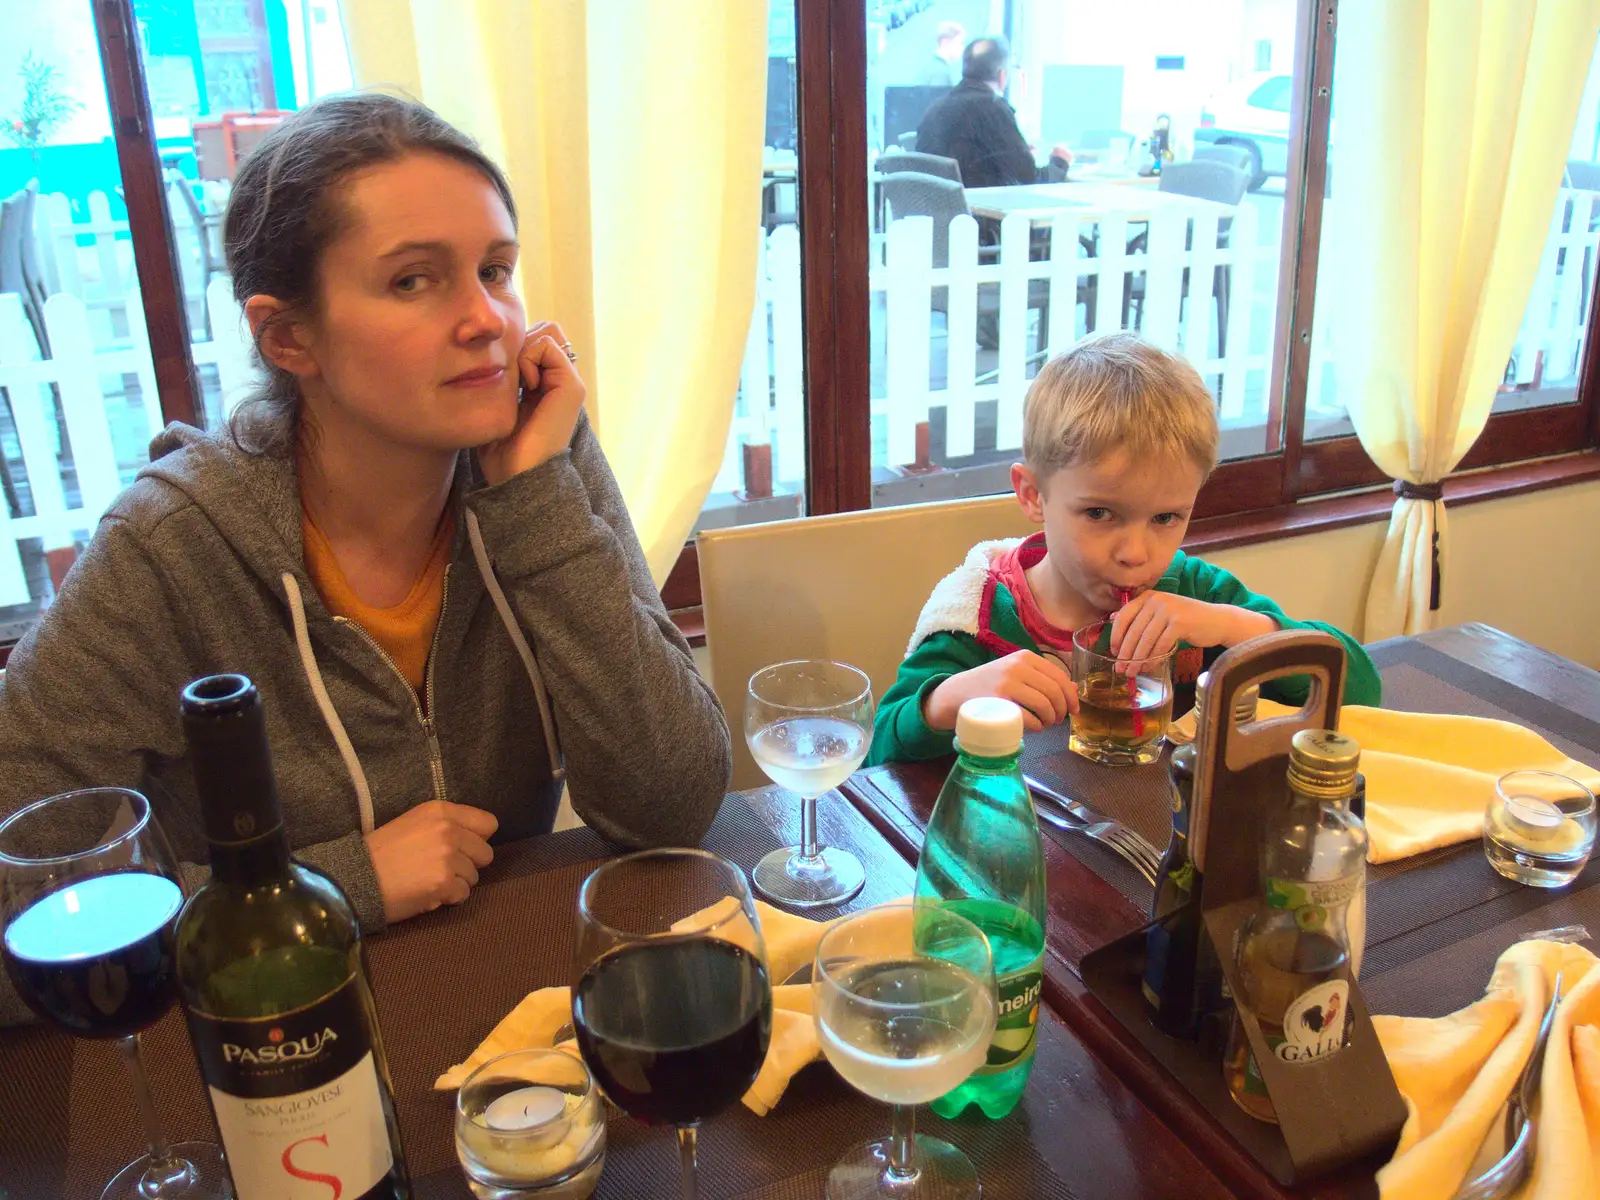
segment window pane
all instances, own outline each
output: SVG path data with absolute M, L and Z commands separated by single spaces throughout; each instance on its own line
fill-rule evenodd
M 804 515 L 806 429 L 803 390 L 801 275 L 801 247 L 798 222 L 799 178 L 796 41 L 794 0 L 772 0 L 769 11 L 766 129 L 760 227 L 749 232 L 761 242 L 757 262 L 757 290 L 732 423 L 721 468 L 694 529 L 702 530 Z
M 0 257 L 0 623 L 0 640 L 19 637 L 54 594 L 52 571 L 59 578 L 109 502 L 147 460 L 147 441 L 162 422 L 133 266 L 117 151 L 112 138 L 91 5 L 78 3 L 10 6 L 0 44 L 0 180 L 0 246 L 20 238 L 20 258 Z
M 0 224 L 20 227 L 22 279 L 0 275 L 0 571 L 0 641 L 18 636 L 54 596 L 52 578 L 65 572 L 106 506 L 147 461 L 149 439 L 166 423 L 158 401 L 90 0 L 63 0 L 53 4 L 11 6 L 0 50 L 0 172 Z M 251 379 L 246 342 L 224 273 L 219 228 L 233 168 L 277 116 L 250 118 L 251 110 L 296 108 L 312 96 L 350 87 L 350 74 L 336 0 L 267 8 L 261 0 L 134 0 L 188 316 L 208 424 L 222 419 L 230 396 Z
M 1576 122 L 1560 191 L 1557 195 L 1529 301 L 1492 409 L 1497 412 L 1575 403 L 1600 245 L 1600 51 L 1597 47 Z M 1322 283 L 1332 277 L 1327 265 L 1341 251 L 1332 221 L 1339 203 L 1337 117 L 1342 78 L 1336 56 L 1333 121 L 1334 132 L 1330 137 L 1328 194 L 1325 202 L 1306 414 L 1306 438 L 1327 438 L 1354 434 L 1338 384 L 1331 298 Z
M 869 4 L 867 88 L 871 194 L 871 385 L 874 504 L 884 505 L 1004 491 L 1020 449 L 1022 396 L 1043 362 L 1088 333 L 1128 327 L 1193 361 L 1219 402 L 1225 459 L 1261 454 L 1281 445 L 1272 395 L 1293 52 L 1298 0 L 1272 0 L 1246 5 L 1218 0 L 1009 0 Z M 1012 50 L 1003 78 L 963 80 L 962 46 L 998 33 Z M 1064 181 L 1051 152 L 1058 146 L 1074 155 Z M 1152 145 L 1165 152 L 1155 175 Z

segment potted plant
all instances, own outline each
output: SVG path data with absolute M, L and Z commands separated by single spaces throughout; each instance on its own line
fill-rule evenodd
M 59 83 L 59 71 L 54 65 L 37 58 L 30 51 L 24 57 L 18 70 L 24 84 L 23 100 L 20 107 L 0 125 L 0 129 L 16 144 L 30 150 L 34 161 L 38 161 L 40 146 L 76 112 L 84 106 L 63 91 Z

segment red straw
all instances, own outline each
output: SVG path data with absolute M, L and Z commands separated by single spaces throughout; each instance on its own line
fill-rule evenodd
M 1138 696 L 1137 672 L 1128 675 L 1128 685 L 1133 731 L 1134 737 L 1142 737 L 1144 732 L 1144 716 L 1137 706 Z M 1132 589 L 1118 588 L 1114 590 L 1119 602 L 1119 608 L 1127 605 L 1132 597 Z

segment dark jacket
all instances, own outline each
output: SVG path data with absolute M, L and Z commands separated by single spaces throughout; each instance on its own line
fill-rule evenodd
M 986 84 L 967 79 L 928 109 L 917 130 L 916 151 L 952 158 L 959 163 L 964 187 L 975 188 L 1037 182 L 1043 176 L 1018 126 L 1015 111 L 1007 101 Z

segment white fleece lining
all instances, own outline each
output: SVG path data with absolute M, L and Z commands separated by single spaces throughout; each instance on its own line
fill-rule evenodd
M 356 791 L 363 834 L 371 833 L 375 827 L 374 811 L 369 786 L 357 754 L 327 691 L 310 643 L 303 602 L 297 580 L 291 572 L 284 572 L 282 578 L 291 613 L 301 663 L 322 715 L 336 743 Z
M 492 569 L 481 535 L 479 520 L 469 508 L 466 513 L 467 531 L 477 567 L 499 615 L 516 649 L 533 687 L 542 722 L 547 751 L 552 767 L 552 779 L 563 780 L 567 772 L 562 764 L 547 695 L 534 655 L 515 617 Z
M 924 606 L 906 651 L 907 658 L 926 639 L 940 632 L 962 632 L 978 636 L 981 603 L 987 577 L 994 561 L 1025 539 L 1014 538 L 981 542 L 971 549 L 961 566 L 943 578 L 936 586 Z

